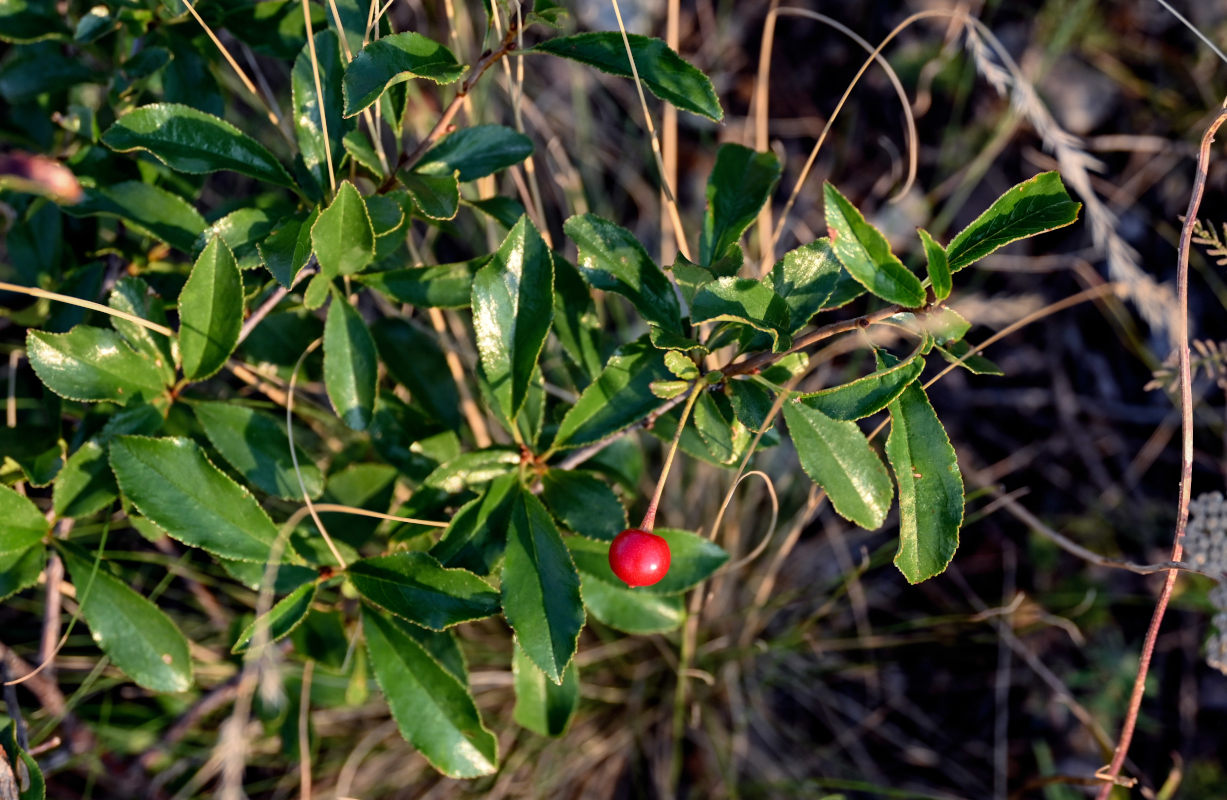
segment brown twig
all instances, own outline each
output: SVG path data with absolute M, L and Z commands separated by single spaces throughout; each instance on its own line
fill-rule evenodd
M 1216 132 L 1227 119 L 1227 110 L 1221 110 L 1202 136 L 1194 182 L 1179 241 L 1177 285 L 1179 313 L 1175 335 L 1179 354 L 1182 444 L 1178 513 L 1170 560 L 1177 563 L 1181 558 L 1190 505 L 1193 453 L 1193 419 L 1188 321 L 1188 265 L 1193 225 L 1197 218 L 1208 174 L 1210 150 Z M 1096 776 L 1105 780 L 1097 795 L 1097 800 L 1107 800 L 1126 757 L 1136 724 L 1145 689 L 1145 681 L 1154 651 L 1159 629 L 1175 584 L 1177 571 L 1168 571 L 1144 640 L 1137 673 L 1119 739 L 1110 764 Z
M 470 73 L 461 84 L 460 88 L 427 136 L 421 140 L 415 148 L 404 155 L 377 190 L 380 195 L 386 193 L 396 186 L 398 172 L 414 165 L 425 153 L 430 146 L 447 132 L 452 120 L 459 111 L 472 88 L 487 70 L 505 56 L 517 48 L 517 30 L 515 26 L 510 26 L 498 48 L 483 55 L 474 65 Z

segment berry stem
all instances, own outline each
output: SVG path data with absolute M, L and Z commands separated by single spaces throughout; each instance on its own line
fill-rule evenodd
M 705 384 L 701 379 L 696 382 L 689 395 L 683 408 L 675 433 L 652 498 L 639 529 L 648 532 L 652 532 L 658 507 L 668 475 L 671 469 L 680 441 L 686 423 L 700 392 L 705 388 Z

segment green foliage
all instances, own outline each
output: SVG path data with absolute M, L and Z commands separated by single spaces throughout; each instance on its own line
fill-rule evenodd
M 609 548 L 643 493 L 647 431 L 692 457 L 730 469 L 783 440 L 781 412 L 801 471 L 825 491 L 837 513 L 868 530 L 885 524 L 898 485 L 898 568 L 911 583 L 942 573 L 956 552 L 965 499 L 955 452 L 919 381 L 932 348 L 978 375 L 996 369 L 963 340 L 970 324 L 945 306 L 955 273 L 1007 243 L 1072 223 L 1078 210 L 1053 172 L 1015 186 L 946 246 L 919 231 L 933 297 L 859 210 L 830 184 L 825 187 L 827 236 L 798 244 L 764 274 L 741 247 L 772 235 L 751 226 L 773 199 L 783 168 L 774 154 L 727 143 L 716 150 L 702 217 L 687 215 L 698 257 L 661 264 L 633 231 L 595 213 L 542 213 L 538 169 L 552 162 L 537 125 L 462 124 L 497 112 L 476 85 L 497 62 L 521 56 L 519 31 L 489 36 L 472 67 L 422 32 L 394 32 L 356 0 L 303 10 L 292 0 L 198 4 L 204 20 L 279 67 L 269 107 L 289 110 L 277 131 L 178 2 L 120 3 L 50 15 L 41 3 L 0 2 L 0 38 L 10 44 L 0 71 L 0 92 L 13 109 L 5 140 L 44 145 L 82 185 L 75 204 L 42 186 L 0 178 L 7 227 L 5 281 L 42 299 L 4 312 L 30 367 L 16 380 L 0 486 L 0 599 L 35 591 L 51 552 L 61 554 L 91 639 L 119 672 L 97 673 L 156 692 L 185 694 L 164 706 L 181 714 L 230 662 L 208 663 L 196 688 L 188 648 L 223 637 L 238 663 L 256 663 L 261 642 L 279 642 L 287 674 L 318 661 L 321 678 L 301 696 L 317 706 L 365 703 L 371 672 L 403 737 L 445 776 L 471 779 L 500 771 L 497 741 L 476 706 L 465 659 L 473 622 L 500 617 L 515 641 L 479 654 L 511 671 L 517 724 L 543 736 L 562 736 L 582 709 L 578 661 L 590 619 L 599 636 L 673 633 L 686 621 L 687 594 L 726 568 L 731 555 L 712 537 L 663 528 L 673 565 L 659 584 L 630 590 L 609 568 Z M 521 54 L 553 55 L 630 80 L 706 125 L 724 117 L 712 80 L 659 40 L 612 31 L 553 35 L 562 10 L 540 1 L 525 18 L 536 42 Z M 868 291 L 860 327 L 887 323 L 915 349 L 900 362 L 881 351 L 877 370 L 817 389 L 805 348 L 855 326 L 817 331 Z M 239 612 L 232 626 L 199 624 L 196 607 L 162 593 L 189 568 Z M 859 421 L 886 410 L 891 417 L 884 462 Z M 386 149 L 436 108 L 446 117 L 403 153 Z M 108 550 L 97 534 L 115 523 L 133 551 Z M 566 185 L 567 201 L 583 209 L 598 187 Z M 263 695 L 255 710 L 272 727 L 275 704 Z M 37 765 L 3 738 L 9 759 Z M 528 73 L 548 60 L 522 58 Z M 873 348 L 850 335 L 840 345 Z

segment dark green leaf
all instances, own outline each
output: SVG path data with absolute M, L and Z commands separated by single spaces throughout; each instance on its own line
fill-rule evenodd
M 50 530 L 50 524 L 32 501 L 6 486 L 0 485 L 0 555 L 21 551 L 40 543 Z
M 953 341 L 944 346 L 939 346 L 935 348 L 946 361 L 966 369 L 973 374 L 1003 376 L 1004 372 L 996 363 L 976 353 L 971 355 L 971 347 L 965 341 Z
M 363 167 L 374 176 L 382 177 L 386 168 L 382 163 L 367 134 L 359 128 L 355 128 L 344 136 L 342 142 L 344 149 L 355 162 Z
M 769 201 L 782 172 L 778 159 L 770 152 L 760 153 L 738 144 L 725 143 L 720 148 L 706 188 L 707 206 L 701 238 L 699 263 L 703 266 L 711 266 L 713 262 L 725 256 L 738 242 L 764 205 Z
M 292 187 L 296 184 L 282 165 L 260 144 L 226 121 L 188 106 L 171 103 L 159 103 L 134 109 L 120 117 L 103 135 L 103 143 L 119 152 L 146 150 L 173 169 L 183 172 L 199 174 L 228 170 L 281 186 Z
M 204 230 L 197 239 L 195 252 L 202 251 L 213 237 L 222 239 L 232 252 L 238 265 L 241 270 L 253 269 L 264 264 L 257 244 L 273 232 L 275 225 L 274 217 L 266 210 L 254 207 L 245 207 L 232 212 L 215 221 Z
M 30 43 L 45 39 L 53 39 L 66 38 L 68 34 L 64 16 L 58 13 L 54 5 L 47 4 L 42 0 L 6 0 L 0 7 L 0 40 L 15 43 Z
M 363 629 L 376 679 L 384 693 L 392 714 L 405 738 L 439 771 L 453 778 L 470 778 L 493 773 L 497 768 L 497 740 L 484 726 L 472 697 L 463 683 L 443 666 L 408 632 L 410 625 L 365 608 L 362 613 Z
M 344 78 L 345 117 L 352 117 L 375 102 L 388 87 L 415 78 L 425 78 L 441 84 L 451 83 L 463 76 L 468 68 L 459 64 L 447 48 L 416 32 L 404 32 L 383 37 L 369 44 L 356 54 L 346 70 Z
M 180 251 L 189 254 L 194 252 L 197 238 L 207 225 L 206 221 L 194 207 L 182 198 L 156 186 L 139 181 L 127 181 L 99 188 L 87 188 L 83 200 L 73 205 L 64 207 L 64 212 L 72 216 L 104 216 L 117 217 L 136 230 L 160 240 Z
M 582 592 L 585 605 L 589 613 L 602 623 L 628 634 L 646 634 L 667 632 L 679 628 L 685 617 L 683 595 L 661 595 L 614 585 L 581 571 Z
M 451 429 L 459 429 L 461 422 L 459 394 L 442 349 L 434 336 L 399 318 L 381 318 L 372 327 L 372 334 L 384 363 L 395 380 L 409 390 L 411 398 L 431 416 Z
M 925 230 L 921 227 L 918 231 L 926 256 L 928 273 L 935 298 L 939 302 L 945 300 L 950 294 L 952 290 L 952 280 L 946 250 Z
M 402 170 L 396 174 L 398 179 L 408 192 L 414 203 L 423 216 L 438 221 L 453 219 L 458 212 L 460 200 L 458 180 L 453 174 L 432 175 Z
M 334 168 L 339 163 L 343 154 L 342 140 L 349 126 L 343 116 L 342 77 L 344 69 L 341 60 L 338 37 L 332 30 L 324 29 L 314 35 L 314 52 L 323 99 L 322 103 L 316 90 L 316 75 L 310 47 L 304 46 L 295 60 L 291 74 L 291 89 L 294 129 L 304 165 L 320 187 L 328 187 L 330 183 L 329 155 Z M 327 133 L 323 130 L 326 121 Z
M 466 182 L 490 175 L 521 162 L 533 153 L 533 144 L 529 138 L 514 130 L 500 125 L 479 125 L 459 130 L 445 137 L 430 149 L 414 167 L 412 171 L 425 175 L 457 176 L 460 182 Z
M 600 440 L 639 421 L 662 403 L 651 391 L 650 384 L 655 381 L 671 379 L 671 374 L 665 366 L 662 353 L 641 340 L 624 346 L 609 361 L 604 369 L 585 390 L 560 423 L 555 439 L 555 447 L 577 447 Z
M 854 422 L 836 420 L 815 409 L 794 401 L 784 403 L 784 416 L 803 469 L 809 477 L 826 491 L 836 511 L 843 517 L 870 531 L 881 526 L 890 508 L 893 495 L 890 477 L 877 453 L 873 450 L 864 434 Z
M 555 273 L 554 315 L 553 330 L 565 352 L 589 379 L 599 373 L 603 365 L 601 325 L 590 290 L 575 266 L 555 253 L 554 259 Z
M 208 460 L 198 446 L 186 439 L 120 436 L 110 444 L 110 460 L 121 491 L 142 514 L 167 531 L 170 536 L 188 545 L 201 548 L 221 557 L 242 561 L 266 562 L 278 531 L 268 516 L 247 490 L 234 482 Z
M 440 466 L 424 479 L 423 485 L 440 489 L 452 494 L 459 493 L 467 487 L 489 482 L 517 468 L 521 461 L 520 451 L 514 448 L 493 447 L 462 454 Z
M 446 566 L 463 568 L 484 575 L 491 572 L 504 550 L 509 517 L 518 493 L 518 475 L 510 474 L 493 480 L 481 496 L 461 507 L 455 514 L 440 540 L 429 552 Z
M 563 675 L 577 648 L 579 633 L 584 623 L 584 613 L 575 564 L 548 511 L 534 495 L 520 489 L 508 521 L 506 554 L 502 576 L 502 599 L 504 614 L 529 658 L 556 684 L 561 684 Z
M 722 397 L 724 408 L 721 408 L 714 396 L 709 391 L 701 391 L 694 407 L 692 419 L 694 427 L 713 456 L 722 464 L 728 464 L 737 458 L 738 454 L 732 429 L 733 415 L 727 399 Z
M 281 419 L 232 402 L 197 402 L 191 407 L 211 443 L 243 478 L 264 492 L 289 500 L 302 500 L 302 491 L 294 471 L 285 425 Z M 317 500 L 323 489 L 324 482 L 320 469 L 296 446 L 299 468 L 309 497 Z
M 150 359 L 161 371 L 164 384 L 171 384 L 176 376 L 170 338 L 131 321 L 117 317 L 111 317 L 112 327 L 120 333 L 134 350 Z M 127 276 L 117 281 L 108 299 L 108 305 L 112 308 L 165 326 L 167 322 L 160 299 L 153 295 L 149 286 L 141 277 Z
M 75 588 L 82 615 L 89 626 L 93 639 L 115 664 L 142 687 L 158 692 L 183 692 L 192 686 L 192 670 L 187 641 L 171 619 L 151 602 L 135 592 L 101 565 L 96 568 L 91 555 L 66 542 L 56 542 Z
M 329 207 L 321 212 L 311 229 L 312 246 L 320 265 L 321 274 L 330 278 L 340 275 L 351 275 L 364 269 L 374 259 L 375 245 L 374 230 L 362 197 L 350 181 L 343 181 L 338 188 L 336 195 Z
M 711 269 L 694 264 L 679 253 L 675 262 L 671 269 L 675 281 L 687 305 L 691 304 L 697 292 L 705 285 L 717 277 Z
M 840 281 L 842 266 L 832 251 L 829 239 L 823 238 L 789 252 L 773 266 L 772 279 L 775 292 L 785 300 L 790 312 L 790 333 L 795 333 L 808 324 L 809 320 L 830 300 Z
M 471 299 L 473 278 L 476 272 L 489 261 L 490 256 L 465 262 L 427 267 L 418 267 L 363 274 L 357 277 L 363 284 L 379 291 L 395 301 L 421 307 L 456 308 L 468 307 Z
M 577 670 L 574 663 L 568 665 L 560 685 L 550 682 L 528 657 L 520 645 L 515 643 L 512 666 L 516 699 L 514 718 L 519 725 L 543 736 L 558 737 L 564 734 L 577 708 L 580 694 Z
M 37 761 L 26 751 L 20 747 L 17 737 L 16 723 L 10 720 L 0 730 L 0 745 L 3 749 L 0 759 L 4 761 L 2 769 L 8 771 L 5 782 L 0 787 L 5 791 L 5 800 L 46 800 L 46 788 L 45 779 Z M 14 786 L 10 779 L 19 776 L 20 786 Z
M 621 502 L 608 484 L 589 472 L 553 470 L 547 472 L 542 480 L 542 498 L 551 512 L 570 530 L 593 539 L 611 541 L 619 532 L 628 527 L 626 511 Z
M 377 240 L 392 234 L 403 225 L 406 216 L 404 206 L 393 196 L 376 194 L 362 199 L 366 203 L 374 234 Z
M 347 426 L 354 430 L 365 430 L 372 417 L 377 381 L 377 357 L 375 345 L 369 329 L 360 314 L 339 293 L 334 296 L 326 318 L 323 346 L 324 352 L 324 376 L 327 393 L 337 414 Z
M 237 654 L 246 652 L 253 643 L 259 626 L 264 626 L 268 643 L 276 642 L 289 635 L 303 622 L 311 608 L 319 585 L 313 581 L 299 586 L 275 604 L 269 611 L 246 626 L 230 651 Z
M 957 549 L 964 510 L 964 489 L 955 451 L 923 388 L 913 383 L 890 405 L 891 427 L 885 449 L 899 487 L 900 521 L 900 543 L 894 562 L 910 583 L 917 583 L 944 572 Z
M 111 401 L 123 404 L 156 398 L 166 392 L 163 371 L 151 361 L 133 351 L 115 331 L 79 324 L 66 334 L 54 334 L 33 330 L 27 331 L 27 355 L 40 380 L 56 394 L 69 399 L 87 401 Z
M 686 591 L 709 577 L 728 560 L 729 554 L 711 540 L 688 531 L 656 527 L 654 533 L 666 539 L 671 552 L 671 567 L 665 577 L 656 584 L 635 589 L 634 593 L 669 595 Z M 613 573 L 608 561 L 609 542 L 591 540 L 584 537 L 569 537 L 566 541 L 577 566 L 584 573 L 589 574 L 612 586 L 625 589 L 625 584 Z
M 242 323 L 243 301 L 242 279 L 236 262 L 227 245 L 218 238 L 213 238 L 197 259 L 179 297 L 179 311 L 180 321 L 179 344 L 185 377 L 194 380 L 202 380 L 216 373 L 225 364 L 237 343 Z
M 1014 241 L 1069 225 L 1076 221 L 1081 204 L 1071 200 L 1057 172 L 1053 171 L 1040 174 L 1011 188 L 953 239 L 946 249 L 949 271 L 955 272 L 983 258 L 1001 247 Z
M 564 225 L 565 232 L 577 245 L 579 253 L 578 266 L 582 274 L 593 287 L 622 294 L 629 299 L 643 318 L 672 333 L 681 333 L 680 308 L 671 282 L 653 261 L 635 236 L 625 229 L 594 214 L 586 214 L 569 218 Z
M 396 554 L 359 560 L 349 565 L 347 573 L 355 589 L 369 602 L 416 625 L 439 631 L 460 623 L 487 617 L 499 613 L 499 592 L 475 574 L 466 570 L 444 568 L 433 556 L 419 552 L 402 552 Z
M 76 518 L 88 516 L 97 512 L 117 499 L 118 489 L 110 468 L 105 447 L 95 439 L 86 442 L 66 460 L 55 481 L 53 489 L 53 508 L 57 516 Z M 3 548 L 3 536 L 0 536 L 0 552 Z M 4 511 L 0 510 L 0 519 L 4 519 Z M 4 524 L 0 522 L 0 532 L 4 531 Z
M 844 384 L 804 395 L 799 395 L 801 404 L 834 419 L 848 421 L 860 419 L 880 411 L 901 394 L 905 388 L 919 377 L 925 365 L 924 359 L 918 353 L 892 366 Z
M 752 380 L 731 380 L 728 384 L 728 397 L 736 417 L 750 432 L 758 433 L 763 427 L 774 401 L 767 389 Z
M 15 552 L 0 554 L 0 601 L 3 601 L 14 594 L 37 584 L 45 566 L 46 550 L 42 545 Z
M 12 105 L 34 103 L 40 95 L 63 92 L 78 84 L 97 80 L 101 77 L 80 60 L 66 56 L 60 48 L 51 43 L 35 43 L 16 49 L 0 68 L 0 94 Z
M 685 61 L 661 40 L 629 33 L 630 47 L 639 76 L 644 86 L 657 96 L 681 109 L 719 122 L 724 116 L 711 81 L 700 71 Z M 546 53 L 567 58 L 621 77 L 632 78 L 633 74 L 622 34 L 618 32 L 594 32 L 550 39 L 526 51 L 532 53 Z
M 790 310 L 785 301 L 763 282 L 746 278 L 724 277 L 707 284 L 697 292 L 691 307 L 692 321 L 696 323 L 710 321 L 729 321 L 747 325 L 771 336 L 773 351 L 783 353 L 791 347 L 790 324 Z
M 553 264 L 551 255 L 535 226 L 524 216 L 511 231 L 489 263 L 474 276 L 472 293 L 473 323 L 482 366 L 495 398 L 508 417 L 514 419 L 524 404 L 535 367 L 553 317 Z
M 261 259 L 275 279 L 284 287 L 288 288 L 293 285 L 301 269 L 306 265 L 312 252 L 311 231 L 319 215 L 319 208 L 314 208 L 306 218 L 299 216 L 286 218 L 261 242 L 256 245 Z
M 825 183 L 824 190 L 826 220 L 832 248 L 836 256 L 850 275 L 873 294 L 887 301 L 911 308 L 923 305 L 926 297 L 920 281 L 891 251 L 889 244 L 883 234 L 867 222 L 858 210 L 831 183 Z

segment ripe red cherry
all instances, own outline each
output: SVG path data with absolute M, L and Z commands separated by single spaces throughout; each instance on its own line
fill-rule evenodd
M 669 547 L 665 539 L 653 533 L 638 529 L 626 529 L 617 535 L 610 546 L 609 555 L 610 566 L 615 575 L 631 587 L 654 585 L 664 578 L 670 566 L 671 556 Z

